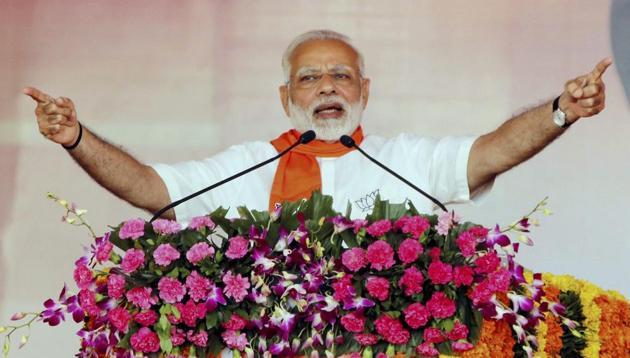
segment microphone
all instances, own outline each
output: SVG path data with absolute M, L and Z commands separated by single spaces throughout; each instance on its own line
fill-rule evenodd
M 207 187 L 185 197 L 169 204 L 155 213 L 150 221 L 152 222 L 163 214 L 164 212 L 208 191 L 220 186 L 250 172 L 278 159 L 300 144 L 306 144 L 312 141 L 316 138 L 316 133 L 312 130 L 308 130 L 300 135 L 298 140 L 286 149 L 275 156 L 251 167 Z
M 356 144 L 353 138 L 347 135 L 342 135 L 340 138 L 340 142 L 345 146 L 349 148 L 354 148 L 356 149 L 371 161 L 373 162 L 415 190 L 431 201 L 443 210 L 443 211 L 448 212 L 445 206 L 439 201 L 435 198 L 416 186 L 410 182 L 369 155 L 358 146 Z

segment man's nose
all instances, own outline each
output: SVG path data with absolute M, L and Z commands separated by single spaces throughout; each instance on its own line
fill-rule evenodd
M 336 92 L 335 83 L 332 77 L 333 76 L 327 75 L 329 74 L 324 74 L 321 79 L 319 85 L 319 94 L 322 95 L 326 95 L 335 94 Z

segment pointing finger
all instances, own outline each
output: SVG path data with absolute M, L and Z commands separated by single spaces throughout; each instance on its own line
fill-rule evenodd
M 27 87 L 23 89 L 23 93 L 29 96 L 34 100 L 39 103 L 43 103 L 50 102 L 54 99 L 53 98 L 47 94 L 33 87 Z
M 69 98 L 65 97 L 60 97 L 56 99 L 55 102 L 58 106 L 68 108 L 73 108 L 74 104 L 73 103 Z
M 589 75 L 591 81 L 595 81 L 601 78 L 601 77 L 606 70 L 612 63 L 612 58 L 608 57 L 599 62 L 591 72 Z

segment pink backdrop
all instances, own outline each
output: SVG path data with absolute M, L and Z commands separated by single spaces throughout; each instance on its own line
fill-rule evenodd
M 43 300 L 57 294 L 63 282 L 71 280 L 73 260 L 82 254 L 81 245 L 89 244 L 86 232 L 58 223 L 62 210 L 44 197 L 49 190 L 90 210 L 88 217 L 98 232 L 127 218 L 148 215 L 112 197 L 88 178 L 60 148 L 42 139 L 36 128 L 32 102 L 20 93 L 23 86 L 35 85 L 55 95 L 72 97 L 84 124 L 148 162 L 202 158 L 243 140 L 270 139 L 288 127 L 276 91 L 282 79 L 280 55 L 293 36 L 314 28 L 329 28 L 349 34 L 366 55 L 367 72 L 373 85 L 364 123 L 367 132 L 390 136 L 403 131 L 433 136 L 452 134 L 480 134 L 493 129 L 514 113 L 561 93 L 565 81 L 590 70 L 598 60 L 610 54 L 609 5 L 607 1 L 456 1 L 442 2 L 390 1 L 185 1 L 0 1 L 0 169 L 0 325 L 13 311 L 37 309 Z M 523 249 L 521 261 L 534 269 L 575 275 L 630 296 L 627 206 L 630 175 L 628 136 L 630 128 L 628 107 L 614 65 L 606 75 L 608 109 L 595 119 L 582 121 L 540 155 L 497 179 L 492 195 L 481 206 L 456 209 L 467 219 L 489 225 L 512 222 L 549 194 L 554 216 L 541 218 L 542 226 L 534 230 L 535 247 Z M 57 329 L 35 328 L 29 345 L 14 357 L 71 356 L 77 348 L 76 325 L 69 324 Z

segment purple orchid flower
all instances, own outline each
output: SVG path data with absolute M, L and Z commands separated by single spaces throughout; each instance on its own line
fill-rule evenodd
M 296 316 L 283 308 L 277 305 L 271 317 L 270 321 L 274 326 L 278 328 L 281 334 L 283 341 L 288 341 L 289 335 L 293 329 L 296 324 Z
M 510 244 L 511 242 L 509 238 L 506 234 L 502 233 L 499 227 L 499 225 L 496 225 L 493 231 L 489 232 L 488 236 L 485 241 L 486 245 L 486 247 L 490 248 L 494 247 L 495 243 L 502 247 L 504 247 Z
M 371 307 L 375 306 L 375 302 L 366 298 L 358 297 L 354 297 L 356 298 L 344 300 L 344 304 L 343 309 L 345 310 L 358 309 L 362 309 Z
M 530 312 L 534 307 L 534 301 L 530 298 L 526 296 L 516 294 L 512 293 L 508 293 L 508 298 L 512 301 L 513 307 L 513 311 L 517 312 L 519 308 L 523 311 L 528 312 Z
M 348 229 L 353 228 L 354 228 L 354 226 L 353 222 L 341 215 L 337 215 L 337 216 L 330 218 L 329 221 L 333 223 L 334 229 L 334 233 L 332 234 L 338 234 Z
M 226 305 L 227 303 L 222 291 L 223 290 L 215 285 L 213 285 L 209 292 L 208 296 L 205 303 L 206 308 L 208 312 L 213 312 L 217 308 L 219 304 Z

